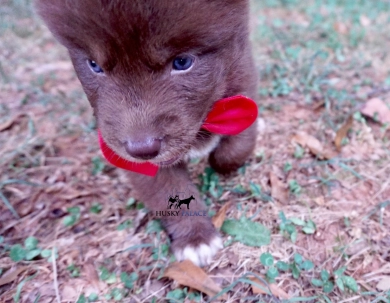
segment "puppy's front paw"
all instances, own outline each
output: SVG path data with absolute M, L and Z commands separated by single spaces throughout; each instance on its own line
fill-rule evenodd
M 211 263 L 213 257 L 219 250 L 223 248 L 222 239 L 217 235 L 211 239 L 210 243 L 202 243 L 195 245 L 189 243 L 183 248 L 174 248 L 174 253 L 177 260 L 180 261 L 188 259 L 198 266 L 205 266 Z
M 197 218 L 189 219 L 184 219 L 168 226 L 167 230 L 170 236 L 172 245 L 171 248 L 177 260 L 180 261 L 187 259 L 191 260 L 195 264 L 199 266 L 204 266 L 210 264 L 213 257 L 217 252 L 217 251 L 223 247 L 221 238 L 213 225 L 209 217 L 199 217 Z

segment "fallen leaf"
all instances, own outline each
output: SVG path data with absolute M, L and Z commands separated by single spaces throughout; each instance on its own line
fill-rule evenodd
M 85 280 L 96 288 L 100 290 L 101 289 L 100 284 L 99 276 L 97 271 L 94 265 L 91 261 L 87 261 L 86 264 L 83 265 L 83 271 L 85 276 Z
M 377 98 L 373 98 L 369 100 L 368 100 L 364 106 L 361 110 L 361 113 L 369 117 L 377 120 L 383 124 L 388 123 L 390 123 L 390 107 L 381 99 Z
M 275 173 L 271 171 L 270 174 L 271 192 L 271 196 L 276 199 L 280 201 L 282 203 L 286 203 L 288 200 L 288 191 L 286 185 L 277 177 Z
M 5 130 L 9 128 L 21 117 L 25 115 L 26 114 L 19 114 L 15 116 L 14 117 L 7 121 L 2 124 L 0 124 L 0 132 Z
M 86 191 L 80 191 L 72 189 L 69 189 L 69 192 L 67 193 L 62 194 L 57 196 L 57 198 L 63 199 L 66 200 L 73 200 L 80 197 L 88 196 L 92 194 L 92 192 L 90 191 L 84 190 Z
M 13 282 L 18 276 L 18 275 L 24 271 L 25 271 L 29 268 L 26 266 L 22 266 L 24 267 L 20 267 L 13 271 L 5 274 L 0 278 L 0 286 Z
M 64 182 L 57 182 L 52 185 L 48 186 L 45 190 L 46 193 L 51 193 L 58 192 L 64 189 L 66 185 Z
M 348 28 L 346 24 L 341 22 L 335 22 L 334 25 L 334 30 L 340 34 L 343 34 L 344 35 L 348 33 Z
M 215 228 L 220 229 L 226 217 L 226 213 L 230 206 L 231 206 L 231 202 L 228 202 L 221 207 L 215 216 L 213 216 L 212 221 L 213 224 Z
M 219 196 L 219 201 L 221 201 L 225 200 L 229 197 L 230 193 L 230 191 L 225 191 L 221 196 L 220 198 Z
M 314 202 L 318 205 L 321 206 L 325 205 L 325 198 L 323 196 L 319 196 L 319 197 L 314 198 Z
M 346 255 L 351 256 L 352 256 L 361 252 L 369 249 L 369 243 L 363 238 L 361 238 L 360 239 L 361 240 L 352 242 L 344 251 Z M 351 236 L 358 235 L 360 234 L 360 238 L 361 237 L 361 228 L 359 231 L 352 233 L 351 231 Z
M 387 276 L 383 278 L 382 279 L 377 285 L 376 288 L 381 291 L 386 291 L 390 290 L 390 276 Z
M 294 141 L 303 147 L 307 147 L 310 151 L 312 153 L 320 159 L 330 159 L 334 157 L 334 153 L 324 148 L 320 141 L 314 137 L 304 132 L 298 132 L 293 136 L 292 140 Z
M 301 145 L 303 147 L 308 147 L 310 150 L 312 152 L 317 155 L 317 154 L 321 153 L 321 150 L 323 150 L 323 147 L 319 140 L 318 140 L 314 137 L 304 132 L 299 132 L 291 139 Z
M 349 130 L 352 126 L 353 122 L 353 117 L 352 114 L 336 133 L 335 141 L 334 142 L 337 149 L 339 152 L 341 149 L 341 145 L 342 141 L 346 136 Z
M 185 260 L 181 262 L 176 262 L 170 265 L 164 272 L 163 276 L 174 280 L 180 284 L 197 290 L 202 292 L 206 294 L 210 297 L 214 296 L 222 290 L 201 268 L 195 265 L 189 260 Z
M 288 294 L 283 290 L 280 288 L 275 284 L 268 284 L 268 287 L 261 281 L 258 279 L 254 277 L 250 277 L 249 279 L 254 282 L 260 285 L 261 286 L 263 286 L 263 288 L 258 287 L 254 285 L 251 285 L 252 289 L 252 292 L 255 294 L 269 294 L 269 291 L 264 291 L 269 289 L 273 295 L 279 298 L 280 299 L 288 299 L 290 298 Z
M 318 112 L 324 108 L 326 103 L 325 100 L 321 100 L 323 101 L 318 102 L 315 104 L 314 105 L 312 108 L 313 111 Z
M 62 295 L 61 299 L 65 301 L 76 301 L 79 295 L 79 292 L 76 287 L 74 287 L 70 285 L 65 285 L 62 290 Z

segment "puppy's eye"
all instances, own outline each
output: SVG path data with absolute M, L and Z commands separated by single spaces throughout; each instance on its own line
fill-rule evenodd
M 87 60 L 87 63 L 93 72 L 98 73 L 103 73 L 103 70 L 102 69 L 95 61 L 91 60 Z
M 191 68 L 193 64 L 193 58 L 189 56 L 177 56 L 173 61 L 173 69 L 177 71 L 185 71 Z

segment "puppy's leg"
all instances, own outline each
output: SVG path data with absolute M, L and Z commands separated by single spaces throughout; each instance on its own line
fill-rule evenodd
M 175 255 L 178 260 L 189 259 L 196 264 L 202 266 L 210 263 L 213 256 L 222 246 L 222 242 L 207 213 L 205 204 L 201 201 L 200 196 L 196 188 L 193 184 L 190 179 L 185 165 L 181 164 L 168 168 L 160 168 L 155 178 L 132 173 L 131 180 L 134 187 L 137 191 L 141 200 L 143 201 L 148 209 L 152 211 L 155 216 L 162 219 L 162 222 L 171 240 L 171 247 Z M 171 210 L 167 209 L 169 195 L 175 194 L 179 192 L 183 192 L 194 196 L 195 200 L 192 200 L 189 211 L 180 210 L 180 209 Z M 168 212 L 178 214 L 174 216 L 161 216 L 162 212 Z
M 222 138 L 219 144 L 215 150 L 211 153 L 209 158 L 209 162 L 212 168 L 219 173 L 223 174 L 227 174 L 237 169 L 243 165 L 253 151 L 256 143 L 257 127 L 257 120 L 251 127 L 239 134 L 235 136 L 227 136 Z

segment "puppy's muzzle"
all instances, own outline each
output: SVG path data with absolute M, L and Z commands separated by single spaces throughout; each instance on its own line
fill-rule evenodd
M 157 157 L 160 152 L 161 146 L 162 138 L 157 138 L 147 137 L 141 140 L 127 140 L 125 143 L 125 149 L 128 154 L 132 157 L 138 159 L 145 160 L 149 160 L 154 158 Z

